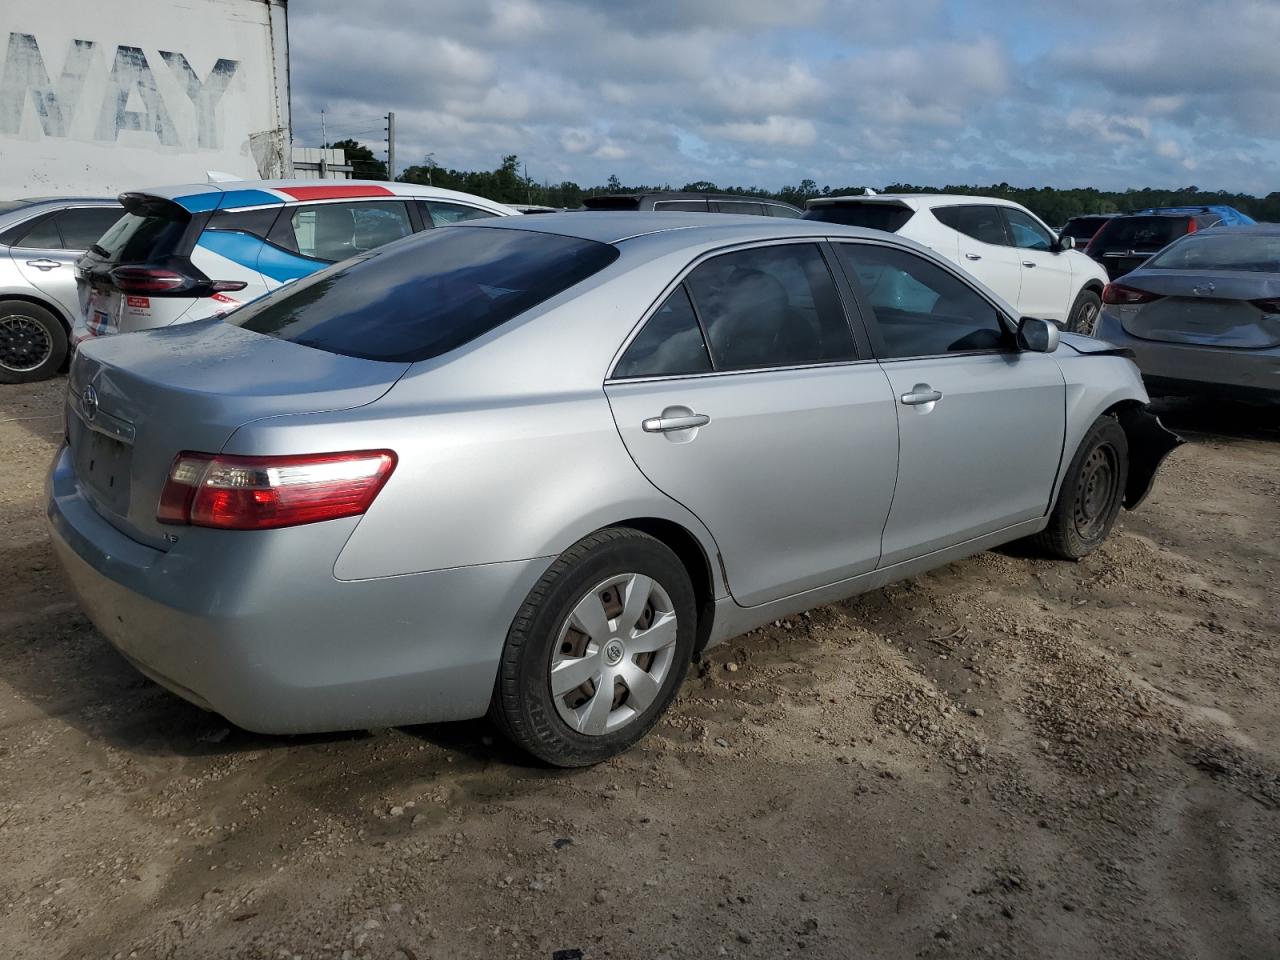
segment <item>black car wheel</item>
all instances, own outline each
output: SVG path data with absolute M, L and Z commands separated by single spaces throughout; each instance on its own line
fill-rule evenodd
M 1102 416 L 1094 423 L 1080 444 L 1066 472 L 1060 492 L 1046 529 L 1034 537 L 1035 546 L 1057 558 L 1075 560 L 1088 555 L 1101 545 L 1109 534 L 1121 507 L 1128 477 L 1128 441 L 1124 430 L 1114 417 Z
M 0 383 L 16 384 L 47 379 L 56 373 L 66 357 L 68 346 L 67 334 L 60 320 L 49 310 L 25 301 L 2 301 L 0 305 Z

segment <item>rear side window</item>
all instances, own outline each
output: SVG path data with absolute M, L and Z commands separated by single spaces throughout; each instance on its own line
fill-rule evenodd
M 667 212 L 710 212 L 707 200 L 659 200 L 653 203 L 653 210 Z
M 715 370 L 741 370 L 831 362 L 857 358 L 856 349 L 835 285 L 819 248 L 813 244 L 786 244 L 754 248 L 721 255 L 701 264 L 690 275 L 686 283 L 705 329 Z
M 748 201 L 714 201 L 715 212 L 726 214 L 761 215 L 765 215 L 763 203 Z
M 281 207 L 275 206 L 248 210 L 225 210 L 216 212 L 208 222 L 205 230 L 242 232 L 266 240 L 269 235 L 272 227 L 281 211 Z
M 896 204 L 880 203 L 858 203 L 854 204 L 825 204 L 812 207 L 803 215 L 805 219 L 885 231 L 893 233 L 901 229 L 913 216 L 913 210 Z
M 191 215 L 174 203 L 153 203 L 126 213 L 90 246 L 111 263 L 140 263 L 158 260 L 172 255 L 182 242 L 191 220 Z
M 350 203 L 332 203 L 303 205 L 293 209 L 287 223 L 291 229 L 294 248 L 302 256 L 332 262 L 340 261 L 413 233 L 405 203 L 401 201 L 362 201 Z
M 341 355 L 391 362 L 415 362 L 447 353 L 585 280 L 615 261 L 620 253 L 611 245 L 539 232 L 510 229 L 462 228 L 421 233 L 405 243 L 384 247 L 313 274 L 229 314 L 224 321 L 253 331 Z
M 56 215 L 50 214 L 36 220 L 11 246 L 21 248 L 62 249 L 63 243 L 56 222 Z
M 440 201 L 422 201 L 429 214 L 431 220 L 437 227 L 477 219 L 489 218 L 497 215 L 489 211 L 466 205 Z
M 947 226 L 978 241 L 993 245 L 1009 245 L 999 207 L 984 205 L 961 205 L 932 208 L 934 217 Z
M 115 206 L 71 208 L 62 212 L 57 218 L 58 228 L 62 236 L 63 245 L 69 250 L 86 250 L 104 234 L 123 214 L 123 209 Z
M 1138 249 L 1153 250 L 1161 248 L 1188 232 L 1189 218 L 1177 216 L 1129 216 L 1110 220 L 1098 233 L 1092 243 L 1095 247 L 1103 249 Z
M 616 378 L 626 378 L 693 375 L 711 372 L 712 366 L 703 335 L 686 290 L 682 283 L 666 300 L 628 347 L 612 374 Z
M 779 204 L 765 204 L 766 212 L 773 217 L 797 219 L 802 217 L 802 213 L 797 209 Z

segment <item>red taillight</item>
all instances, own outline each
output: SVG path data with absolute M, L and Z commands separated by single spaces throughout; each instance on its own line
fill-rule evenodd
M 272 457 L 218 456 L 184 451 L 174 459 L 156 512 L 159 522 L 241 530 L 269 529 L 361 515 L 366 512 L 394 470 L 398 458 L 391 450 L 377 450 L 326 454 Z
M 1196 219 L 1190 219 L 1188 223 L 1188 227 L 1187 232 L 1189 234 L 1197 232 L 1198 226 Z
M 1161 298 L 1161 295 L 1152 293 L 1117 283 L 1109 283 L 1104 287 L 1102 298 L 1103 304 L 1120 305 L 1133 305 L 1149 303 Z
M 166 269 L 139 267 L 119 267 L 111 271 L 112 283 L 125 295 L 159 295 L 179 293 L 191 288 L 196 282 L 194 278 Z
M 1267 314 L 1280 314 L 1280 298 L 1263 298 L 1251 300 L 1250 303 Z

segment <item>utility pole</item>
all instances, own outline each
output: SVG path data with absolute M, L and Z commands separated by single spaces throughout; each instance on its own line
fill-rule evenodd
M 321 179 L 327 179 L 327 134 L 325 122 L 325 111 L 321 109 L 320 114 L 320 118 L 322 133 L 322 151 L 319 166 L 319 175 Z
M 391 182 L 396 180 L 395 147 L 395 113 L 390 110 L 386 116 L 387 124 L 386 130 L 387 134 L 387 156 L 388 178 Z

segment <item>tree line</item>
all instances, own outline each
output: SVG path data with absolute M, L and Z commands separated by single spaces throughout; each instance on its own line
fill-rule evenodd
M 819 186 L 810 178 L 774 191 L 755 187 L 723 186 L 703 180 L 680 185 L 664 184 L 623 185 L 615 175 L 602 185 L 583 187 L 572 181 L 553 183 L 539 182 L 527 176 L 517 155 L 507 155 L 494 171 L 466 171 L 443 167 L 430 162 L 407 166 L 396 179 L 403 182 L 432 185 L 479 195 L 503 203 L 535 204 L 573 209 L 579 207 L 585 197 L 603 194 L 677 190 L 720 193 L 776 199 L 801 207 L 811 198 L 862 193 L 866 187 L 889 193 L 947 193 L 995 197 L 1010 200 L 1027 207 L 1052 226 L 1058 226 L 1071 216 L 1094 213 L 1125 213 L 1156 206 L 1231 205 L 1260 221 L 1280 221 L 1280 190 L 1263 197 L 1225 191 L 1204 191 L 1193 185 L 1176 189 L 1133 188 L 1122 191 L 1108 191 L 1091 188 L 1016 187 L 1004 182 L 987 186 L 955 184 L 936 187 L 899 183 L 880 185 Z M 345 149 L 358 178 L 387 179 L 386 167 L 368 148 L 351 140 L 332 144 Z

